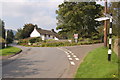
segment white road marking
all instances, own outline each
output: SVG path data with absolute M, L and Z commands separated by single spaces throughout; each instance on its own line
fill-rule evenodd
M 76 64 L 72 61 L 70 61 L 71 65 L 75 65 Z
M 71 65 L 75 65 L 75 62 L 72 61 L 73 59 L 71 58 L 71 55 L 75 58 L 75 60 L 79 60 L 79 58 L 78 59 L 76 55 L 74 55 L 74 53 L 71 51 L 67 49 L 63 49 L 63 48 L 56 48 L 63 51 L 67 54 L 68 59 L 70 60 L 70 63 Z M 72 54 L 70 55 L 70 54 Z
M 69 53 L 72 53 L 70 50 Z
M 75 58 L 75 60 L 79 60 L 79 58 Z
M 68 55 L 66 56 L 70 58 L 72 56 Z
M 74 53 L 71 53 L 71 55 L 74 55 Z
M 74 59 L 76 56 L 77 55 L 73 55 Z
M 70 60 L 74 60 L 72 58 L 68 58 Z
M 69 55 L 69 53 L 65 51 L 66 54 Z

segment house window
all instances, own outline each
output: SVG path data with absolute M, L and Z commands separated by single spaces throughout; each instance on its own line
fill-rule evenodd
M 46 33 L 44 36 L 46 37 Z
M 50 37 L 50 35 L 47 36 Z

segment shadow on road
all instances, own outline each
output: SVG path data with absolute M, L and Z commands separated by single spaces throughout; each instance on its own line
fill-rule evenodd
M 45 62 L 47 61 L 41 60 L 37 61 L 33 61 L 26 59 L 17 59 L 17 60 L 12 62 L 8 65 L 2 66 L 2 70 L 3 78 L 22 78 L 32 75 L 31 77 L 31 79 L 33 75 L 37 75 L 38 73 L 38 71 L 43 71 L 47 71 L 49 70 L 44 70 L 41 68 L 42 69 L 39 68 L 39 70 L 38 69 L 38 68 L 33 68 L 36 66 L 38 67 L 40 66 L 34 64 L 46 63 Z M 40 72 L 39 73 L 40 75 Z

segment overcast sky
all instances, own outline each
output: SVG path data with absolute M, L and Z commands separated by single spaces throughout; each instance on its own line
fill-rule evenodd
M 55 11 L 57 10 L 57 6 L 63 2 L 62 0 L 4 0 L 2 3 L 2 20 L 6 21 L 5 22 L 5 27 L 8 29 L 13 29 L 15 30 L 19 28 L 21 28 L 25 25 L 24 24 L 30 23 L 39 25 L 37 26 L 44 29 L 50 29 L 54 28 L 54 29 L 56 28 L 56 24 L 57 20 L 56 19 L 56 15 Z
M 10 29 L 17 30 L 19 28 L 23 28 L 24 24 L 30 23 L 35 24 L 39 25 L 38 26 L 38 27 L 49 30 L 52 29 L 56 29 L 56 24 L 57 20 L 56 19 L 56 15 L 55 11 L 57 10 L 59 4 L 60 4 L 64 1 L 62 0 L 3 0 L 2 2 L 2 6 L 1 5 L 0 7 L 2 7 L 2 21 L 3 19 L 5 22 L 5 27 L 6 29 Z

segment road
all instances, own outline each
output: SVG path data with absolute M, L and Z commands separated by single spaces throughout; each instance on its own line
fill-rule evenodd
M 28 47 L 16 46 L 22 48 L 23 52 L 19 54 L 19 56 L 15 59 L 10 61 L 3 64 L 2 70 L 3 74 L 3 78 L 72 78 L 75 72 L 75 71 L 82 60 L 83 58 L 88 52 L 83 52 L 86 51 L 90 51 L 95 48 L 100 46 L 96 44 L 97 45 L 92 46 L 88 46 L 82 47 L 78 46 L 74 47 L 61 47 L 57 48 L 55 47 L 51 48 L 43 47 Z M 80 50 L 77 54 L 74 50 L 75 50 L 74 48 L 80 49 L 81 51 L 80 53 Z M 79 56 L 78 53 L 82 55 L 82 57 Z M 89 47 L 91 49 L 88 49 Z M 86 47 L 87 49 L 85 49 Z M 94 48 L 91 48 L 92 47 Z

